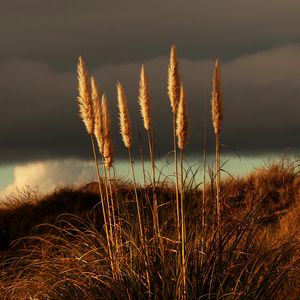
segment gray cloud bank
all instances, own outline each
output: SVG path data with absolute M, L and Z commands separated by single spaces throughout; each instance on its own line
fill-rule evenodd
M 180 0 L 150 1 L 133 0 L 129 1 L 119 0 L 91 0 L 87 1 L 77 0 L 25 0 L 15 0 L 5 1 L 1 0 L 0 21 L 0 37 L 1 41 L 0 54 L 1 61 L 14 57 L 48 62 L 59 69 L 73 68 L 74 60 L 80 54 L 89 57 L 95 66 L 99 66 L 109 63 L 120 63 L 139 62 L 166 55 L 171 43 L 176 43 L 181 50 L 182 57 L 189 59 L 210 59 L 220 55 L 227 60 L 232 59 L 243 53 L 251 53 L 292 43 L 299 43 L 300 30 L 299 21 L 300 2 L 296 0 L 254 0 L 250 1 L 230 0 L 222 1 L 194 0 L 178 1 Z
M 224 1 L 220 2 L 208 1 L 133 1 L 129 2 L 121 1 L 25 1 L 12 0 L 2 4 L 0 15 L 0 37 L 2 41 L 0 51 L 0 163 L 68 157 L 89 158 L 91 153 L 89 142 L 78 115 L 76 99 L 76 66 L 79 53 L 83 55 L 91 75 L 95 75 L 101 89 L 109 98 L 112 117 L 115 151 L 117 156 L 127 155 L 122 147 L 118 127 L 115 85 L 118 79 L 123 83 L 128 96 L 136 149 L 138 141 L 137 137 L 139 129 L 143 132 L 137 101 L 137 94 L 140 65 L 145 63 L 151 87 L 153 119 L 157 148 L 164 156 L 172 147 L 171 115 L 166 90 L 167 69 L 170 44 L 176 42 L 181 72 L 187 94 L 190 130 L 188 152 L 192 154 L 202 153 L 204 103 L 210 96 L 213 61 L 216 56 L 221 56 L 224 95 L 225 119 L 222 142 L 239 152 L 283 151 L 286 147 L 297 149 L 300 145 L 297 137 L 300 127 L 298 116 L 300 109 L 300 40 L 299 1 Z M 212 129 L 209 122 L 208 149 L 213 147 Z M 208 107 L 208 121 L 211 113 Z

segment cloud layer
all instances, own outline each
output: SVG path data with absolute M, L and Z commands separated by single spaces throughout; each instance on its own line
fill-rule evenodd
M 79 118 L 76 100 L 77 93 L 76 65 L 79 54 L 83 55 L 91 75 L 95 75 L 101 89 L 108 96 L 112 119 L 115 153 L 120 158 L 128 153 L 123 149 L 119 135 L 115 85 L 118 79 L 123 83 L 127 94 L 134 131 L 134 149 L 138 148 L 138 130 L 143 131 L 137 103 L 138 80 L 141 64 L 145 63 L 151 87 L 153 119 L 157 152 L 164 156 L 172 147 L 171 114 L 166 89 L 168 57 L 170 45 L 175 42 L 177 46 L 181 72 L 187 95 L 190 130 L 188 153 L 195 154 L 202 152 L 204 103 L 209 101 L 213 63 L 216 56 L 221 57 L 224 95 L 225 119 L 222 143 L 236 151 L 248 153 L 282 151 L 286 148 L 299 149 L 300 143 L 297 138 L 300 125 L 298 118 L 300 89 L 300 20 L 298 16 L 300 2 L 295 0 L 240 1 L 232 0 L 217 3 L 212 1 L 136 1 L 89 1 L 89 5 L 79 0 L 65 1 L 45 1 L 29 0 L 24 3 L 18 0 L 12 0 L 3 4 L 0 13 L 0 37 L 3 42 L 0 49 L 0 164 L 38 160 L 74 158 L 91 159 L 91 151 L 88 138 Z M 208 149 L 212 151 L 214 138 L 209 123 Z M 144 136 L 141 141 L 146 145 Z
M 2 191 L 0 193 L 0 197 L 3 197 L 12 193 L 17 189 L 23 190 L 27 186 L 42 192 L 48 192 L 60 185 L 80 184 L 94 180 L 94 170 L 95 168 L 92 162 L 73 160 L 69 160 L 65 161 L 32 162 L 22 165 L 18 165 L 14 168 L 14 172 L 13 176 L 14 178 L 13 182 Z

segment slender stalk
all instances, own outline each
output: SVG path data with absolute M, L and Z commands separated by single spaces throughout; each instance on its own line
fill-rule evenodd
M 179 205 L 178 182 L 178 171 L 177 160 L 176 137 L 176 117 L 180 94 L 180 79 L 176 54 L 176 45 L 172 45 L 170 53 L 170 58 L 168 72 L 168 93 L 173 114 L 173 146 L 174 152 L 175 174 L 175 182 L 176 204 L 177 228 L 177 232 L 178 240 L 180 240 L 180 210 Z
M 118 198 L 116 193 L 117 192 L 113 193 L 112 182 L 112 178 L 110 168 L 108 170 L 109 183 L 109 187 L 111 198 L 113 198 L 113 194 L 115 194 L 115 200 L 117 201 L 114 201 L 117 209 L 116 224 L 118 226 L 119 226 L 119 222 L 120 210 Z
M 114 202 L 113 197 L 112 178 L 110 168 L 108 168 L 109 186 L 110 194 L 113 207 L 112 212 L 113 210 L 114 226 L 114 234 L 116 250 L 116 262 L 118 263 L 117 268 L 117 269 L 120 273 L 120 259 L 122 252 L 122 246 L 121 229 L 122 229 L 120 221 L 120 212 L 118 198 L 116 192 L 115 195 L 115 200 Z M 115 213 L 114 208 L 115 204 L 116 205 L 117 213 Z
M 160 227 L 159 222 L 158 207 L 156 191 L 155 172 L 155 164 L 154 157 L 153 144 L 153 140 L 149 129 L 148 131 L 147 129 L 147 133 L 149 148 L 151 164 L 152 177 L 153 191 L 153 218 L 154 230 L 155 236 L 159 238 L 160 240 Z
M 100 99 L 100 91 L 94 77 L 91 77 L 91 101 L 93 105 L 94 126 L 94 135 L 96 139 L 98 145 L 100 156 L 103 157 L 103 147 L 104 143 L 103 136 L 103 113 L 101 108 Z M 100 177 L 98 160 L 97 157 L 95 144 L 93 135 L 90 135 L 92 144 L 94 157 L 95 161 L 98 180 L 100 196 L 101 200 L 102 211 L 104 220 L 105 230 L 110 252 L 111 252 L 110 244 L 109 235 L 107 224 L 107 220 L 105 202 L 102 189 Z
M 119 257 L 119 252 L 118 241 L 116 235 L 116 230 L 117 226 L 114 208 L 115 207 L 113 199 L 113 197 L 110 185 L 111 184 L 109 180 L 108 179 L 107 173 L 109 173 L 109 168 L 103 163 L 104 176 L 105 182 L 106 198 L 108 205 L 109 231 L 110 229 L 111 244 L 114 246 L 112 250 L 113 254 L 112 261 L 113 268 L 112 271 L 114 279 L 120 278 L 119 277 L 120 271 L 119 264 L 117 264 Z
M 104 163 L 104 159 L 102 159 L 103 172 L 104 176 L 104 180 L 105 194 L 107 206 L 107 213 L 109 228 L 110 238 L 112 242 L 113 234 L 112 236 L 112 231 L 111 227 L 112 223 L 111 210 L 111 205 L 109 199 L 108 186 L 107 181 L 106 168 Z
M 103 192 L 101 184 L 101 180 L 100 175 L 98 161 L 96 153 L 95 144 L 94 139 L 92 135 L 90 135 L 93 152 L 94 161 L 95 163 L 97 176 L 98 182 L 99 191 L 101 200 L 102 211 L 104 220 L 105 231 L 108 243 L 109 243 L 109 250 L 111 250 L 110 247 L 109 237 L 108 233 L 107 222 L 106 210 L 105 208 Z
M 144 128 L 146 129 L 147 133 L 149 149 L 150 159 L 151 163 L 152 179 L 152 205 L 153 227 L 155 237 L 155 241 L 159 242 L 162 257 L 164 258 L 163 241 L 160 235 L 159 220 L 157 199 L 157 195 L 155 189 L 155 165 L 154 158 L 153 139 L 153 135 L 151 136 L 152 127 L 151 116 L 151 99 L 149 89 L 147 76 L 144 65 L 142 65 L 140 74 L 139 89 L 139 95 L 138 100 L 143 121 Z M 147 198 L 149 201 L 149 194 L 147 194 Z
M 186 233 L 185 224 L 184 203 L 184 198 L 183 175 L 183 166 L 182 149 L 180 149 L 180 185 L 181 203 L 180 207 L 181 213 L 181 249 L 182 269 L 182 276 L 183 284 L 182 299 L 186 300 L 187 294 L 187 266 L 185 250 L 186 244 Z
M 144 182 L 144 186 L 146 186 L 146 181 L 145 168 L 144 157 L 144 153 L 142 144 L 140 130 L 138 134 L 139 136 L 139 146 L 141 158 L 142 167 L 143 177 Z
M 216 201 L 216 210 L 217 222 L 217 226 L 219 226 L 220 222 L 220 147 L 219 138 L 219 134 L 216 134 L 216 177 L 216 188 L 217 192 Z
M 175 173 L 175 189 L 176 203 L 176 207 L 177 225 L 177 232 L 178 240 L 180 240 L 180 211 L 179 194 L 179 190 L 178 185 L 179 187 L 178 178 L 178 162 L 177 155 L 176 136 L 176 112 L 173 112 L 173 137 L 174 155 Z
M 217 191 L 216 200 L 216 217 L 217 225 L 221 224 L 220 223 L 220 149 L 219 136 L 222 128 L 222 124 L 224 119 L 224 115 L 222 97 L 221 79 L 220 64 L 218 58 L 215 63 L 213 78 L 212 104 L 212 117 L 214 129 L 216 137 L 216 160 L 215 164 L 216 170 L 216 187 Z
M 142 223 L 140 209 L 139 201 L 137 191 L 137 187 L 136 183 L 135 172 L 133 164 L 131 149 L 131 147 L 128 147 L 129 160 L 130 160 L 132 175 L 133 179 L 134 189 L 135 194 L 136 202 L 138 217 L 139 227 L 141 240 L 143 244 L 144 239 L 144 235 L 142 225 Z
M 201 232 L 200 230 L 201 238 L 201 243 L 200 247 L 201 257 L 200 262 L 201 266 L 203 265 L 204 257 L 205 246 L 206 224 L 205 212 L 206 196 L 206 178 L 207 156 L 207 88 L 205 84 L 204 107 L 204 119 L 203 123 L 204 127 L 203 142 L 203 188 L 202 193 L 201 214 Z
M 202 231 L 205 230 L 205 211 L 206 185 L 206 173 L 207 151 L 207 101 L 205 96 L 204 111 L 204 126 L 203 145 L 203 183 L 202 202 L 201 217 Z
M 93 154 L 96 167 L 96 169 L 98 181 L 99 190 L 101 199 L 101 203 L 104 220 L 105 231 L 106 235 L 108 248 L 111 265 L 113 275 L 114 277 L 114 268 L 112 250 L 111 241 L 112 241 L 110 237 L 109 238 L 109 233 L 107 223 L 107 219 L 105 210 L 104 199 L 101 183 L 99 168 L 98 163 L 95 146 L 94 139 L 92 135 L 90 135 L 91 139 L 92 146 L 93 150 Z M 112 231 L 111 233 L 111 238 L 112 236 Z M 108 203 L 107 203 L 108 205 L 110 204 Z
M 146 273 L 148 289 L 148 295 L 150 300 L 151 298 L 151 287 L 149 269 L 149 260 L 148 253 L 146 247 L 144 235 L 144 229 L 143 229 L 141 217 L 139 200 L 137 192 L 137 186 L 136 181 L 135 172 L 133 164 L 132 154 L 131 151 L 131 147 L 128 147 L 128 151 L 129 159 L 130 160 L 132 173 L 134 188 L 135 195 L 137 208 L 138 217 L 140 234 L 141 242 L 145 252 L 145 260 Z
M 188 125 L 186 109 L 186 104 L 185 91 L 182 83 L 181 85 L 180 92 L 180 98 L 178 106 L 177 116 L 176 123 L 177 127 L 176 128 L 176 134 L 178 138 L 178 144 L 180 159 L 180 208 L 181 228 L 180 234 L 181 234 L 180 238 L 181 244 L 181 271 L 182 279 L 180 289 L 181 298 L 186 300 L 187 294 L 187 267 L 185 250 L 186 244 L 186 237 L 184 205 L 184 201 L 185 199 L 184 195 L 183 168 L 183 157 L 182 153 L 187 143 L 188 133 Z
M 153 135 L 151 133 L 151 129 L 149 129 L 148 131 L 147 129 L 147 134 L 149 149 L 151 164 L 151 168 L 153 184 L 153 189 L 155 190 L 156 185 L 155 172 L 155 158 L 153 144 Z
M 108 185 L 109 180 L 108 179 L 107 172 L 108 174 L 107 166 L 106 168 L 104 164 L 103 166 L 104 170 L 104 175 L 106 184 L 105 185 L 107 201 L 109 205 L 109 209 L 110 227 L 110 232 L 112 241 L 114 241 L 114 236 L 113 227 L 115 230 L 116 226 L 116 220 L 114 208 L 114 204 L 113 197 L 110 190 L 110 182 Z

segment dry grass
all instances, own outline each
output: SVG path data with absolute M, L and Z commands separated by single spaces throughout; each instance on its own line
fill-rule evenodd
M 120 82 L 118 82 L 117 86 L 118 104 L 119 112 L 120 128 L 121 134 L 124 144 L 126 148 L 130 148 L 131 147 L 132 139 L 131 128 L 128 109 L 126 96 L 123 88 Z
M 177 112 L 177 108 L 179 100 L 180 94 L 180 84 L 181 84 L 179 72 L 178 67 L 178 63 L 176 55 L 176 46 L 174 45 L 171 47 L 170 58 L 168 73 L 168 94 L 170 99 L 170 103 L 172 108 L 173 113 Z
M 100 97 L 100 92 L 96 82 L 94 78 L 91 79 L 91 84 L 92 92 L 91 92 L 93 104 L 94 104 L 94 117 L 95 121 L 94 128 L 94 134 L 96 138 L 100 154 L 103 155 L 104 151 L 104 140 L 103 123 L 103 119 L 101 106 Z
M 188 124 L 187 120 L 186 103 L 185 91 L 183 85 L 181 84 L 180 94 L 180 98 L 178 107 L 176 123 L 176 133 L 178 140 L 178 147 L 181 151 L 182 150 L 184 149 L 187 143 L 188 139 Z
M 132 141 L 131 128 L 125 93 L 121 83 L 117 84 L 120 129 L 125 146 L 128 150 L 132 173 L 132 183 L 112 177 L 113 156 L 107 96 L 101 95 L 94 78 L 90 81 L 82 57 L 79 58 L 78 71 L 79 110 L 86 129 L 91 138 L 98 181 L 76 189 L 60 189 L 45 197 L 28 193 L 12 195 L 10 203 L 0 209 L 1 238 L 0 243 L 0 299 L 196 299 L 299 299 L 300 269 L 299 215 L 300 207 L 299 196 L 300 182 L 298 162 L 285 158 L 279 161 L 274 161 L 242 178 L 231 178 L 221 181 L 220 172 L 220 149 L 219 136 L 224 118 L 221 87 L 220 64 L 216 61 L 213 79 L 212 104 L 212 116 L 216 139 L 216 170 L 211 172 L 211 183 L 201 190 L 195 173 L 187 176 L 192 169 L 183 170 L 183 154 L 188 136 L 185 92 L 179 76 L 175 45 L 171 47 L 168 77 L 168 88 L 173 118 L 175 178 L 172 182 L 168 177 L 155 181 L 154 144 L 151 121 L 150 95 L 144 65 L 141 70 L 140 78 L 139 103 L 144 124 L 147 131 L 152 169 L 152 181 L 150 185 L 141 186 L 136 183 L 133 157 L 131 153 Z M 96 153 L 93 134 L 97 139 L 100 157 Z M 177 168 L 177 149 L 180 154 L 180 175 Z M 99 162 L 104 167 L 100 175 Z M 180 202 L 178 185 L 180 179 Z
M 80 56 L 77 70 L 78 74 L 78 90 L 79 94 L 78 99 L 80 111 L 80 115 L 85 125 L 87 131 L 90 136 L 94 133 L 94 110 L 93 103 L 91 97 L 91 88 L 89 76 L 85 66 L 85 64 L 82 58 Z
M 223 101 L 222 97 L 221 78 L 220 62 L 218 58 L 215 63 L 215 65 L 213 77 L 213 81 L 212 100 L 212 117 L 214 130 L 216 135 L 220 134 L 221 131 L 224 118 Z
M 220 63 L 218 58 L 215 63 L 213 78 L 213 83 L 212 98 L 211 102 L 212 106 L 212 120 L 216 138 L 216 163 L 215 161 L 216 175 L 216 215 L 217 225 L 219 225 L 221 216 L 220 205 L 220 174 L 220 143 L 219 138 L 223 122 L 224 117 L 223 104 L 222 93 L 221 80 L 221 76 Z
M 152 297 L 159 299 L 175 299 L 177 280 L 177 243 L 176 214 L 170 214 L 174 209 L 175 190 L 170 182 L 157 187 L 160 214 L 161 230 L 164 246 L 164 259 L 157 247 L 152 230 L 152 213 L 147 204 L 152 194 L 150 189 L 139 189 L 138 194 L 141 201 L 144 224 L 151 230 L 147 232 L 147 246 L 150 265 L 145 265 L 145 259 L 139 241 L 139 228 L 133 188 L 129 183 L 119 181 L 113 188 L 117 193 L 123 204 L 121 214 L 124 224 L 121 234 L 122 244 L 120 250 L 122 254 L 119 264 L 120 272 L 118 278 L 114 277 L 103 228 L 99 218 L 96 224 L 88 218 L 89 214 L 87 209 L 84 217 L 83 210 L 77 206 L 88 202 L 84 196 L 97 202 L 97 185 L 90 185 L 77 191 L 63 190 L 38 201 L 34 210 L 25 214 L 27 223 L 22 223 L 22 228 L 30 228 L 31 235 L 22 239 L 6 252 L 6 259 L 2 257 L 2 271 L 0 291 L 2 299 L 28 299 L 32 298 L 45 299 L 147 299 L 148 286 L 147 279 L 147 270 L 150 275 Z M 222 182 L 222 192 L 229 207 L 224 207 L 220 227 L 216 230 L 212 230 L 212 221 L 209 217 L 211 210 L 209 203 L 205 209 L 209 228 L 204 235 L 204 254 L 201 250 L 202 233 L 200 220 L 197 212 L 200 208 L 199 198 L 203 191 L 193 189 L 185 191 L 185 213 L 188 217 L 186 222 L 187 238 L 186 246 L 187 254 L 187 287 L 188 299 L 214 299 L 224 297 L 233 299 L 297 299 L 299 279 L 299 248 L 297 228 L 300 224 L 298 204 L 283 210 L 277 220 L 270 216 L 269 223 L 260 223 L 262 212 L 257 208 L 250 211 L 246 204 L 238 206 L 232 200 L 229 194 L 237 191 L 233 181 Z M 274 170 L 265 168 L 239 180 L 250 194 L 254 178 L 268 175 L 268 169 L 275 180 Z M 52 222 L 33 228 L 30 222 L 41 208 Z M 58 215 L 63 212 L 65 207 L 75 206 L 82 217 L 68 214 Z M 0 217 L 7 216 L 6 222 L 10 222 L 13 228 L 14 217 L 6 210 Z M 297 175 L 292 182 L 283 181 L 294 189 L 299 183 Z M 26 209 L 27 204 L 23 203 L 17 211 L 16 207 L 11 211 L 24 215 L 20 210 Z M 215 201 L 208 188 L 206 198 L 208 203 Z M 290 203 L 297 203 L 299 194 L 295 193 Z M 291 171 L 285 170 L 285 178 L 293 178 Z M 277 182 L 281 182 L 282 173 L 278 172 Z M 242 194 L 245 202 L 251 196 Z M 60 204 L 61 210 L 55 211 L 56 204 Z M 51 207 L 53 216 L 48 215 Z M 64 196 L 69 202 L 62 201 Z M 244 216 L 237 218 L 233 215 Z M 277 190 L 282 187 L 277 185 Z
M 149 90 L 147 77 L 146 74 L 144 64 L 141 69 L 139 87 L 139 102 L 141 113 L 143 120 L 144 127 L 148 132 L 151 128 L 151 107 Z
M 103 155 L 107 169 L 111 169 L 114 160 L 113 155 L 113 148 L 111 134 L 110 120 L 110 116 L 108 108 L 107 99 L 105 95 L 103 95 L 102 98 L 101 105 L 102 111 L 103 131 L 103 138 L 104 142 L 103 151 Z

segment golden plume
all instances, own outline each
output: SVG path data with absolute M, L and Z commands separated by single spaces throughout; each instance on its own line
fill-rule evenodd
M 126 96 L 123 88 L 120 82 L 118 82 L 117 85 L 118 102 L 119 114 L 120 126 L 120 130 L 125 147 L 130 148 L 132 143 L 131 130 L 129 115 L 127 104 Z
M 86 69 L 85 64 L 81 56 L 80 55 L 77 69 L 78 77 L 78 88 L 79 96 L 78 94 L 79 109 L 81 118 L 85 125 L 88 134 L 92 135 L 94 131 L 94 111 L 93 104 L 91 98 L 91 88 L 88 73 Z
M 103 148 L 103 155 L 106 167 L 109 168 L 112 166 L 113 160 L 113 151 L 111 134 L 110 121 L 110 117 L 108 109 L 107 100 L 107 96 L 106 98 L 105 93 L 102 97 L 101 104 L 102 116 L 103 116 L 102 120 L 103 128 L 103 139 L 104 143 Z
M 212 117 L 215 134 L 219 134 L 222 128 L 222 125 L 224 118 L 223 103 L 221 85 L 221 80 L 220 63 L 218 58 L 215 63 L 213 78 L 213 82 L 212 101 L 211 99 L 212 105 Z
M 101 107 L 100 98 L 100 92 L 95 79 L 92 76 L 91 80 L 92 100 L 94 107 L 94 121 L 95 119 L 94 128 L 94 134 L 96 138 L 100 154 L 103 155 L 104 142 L 103 135 L 103 128 L 102 119 L 103 119 Z
M 150 130 L 151 126 L 151 108 L 149 91 L 148 84 L 147 75 L 146 77 L 145 69 L 144 65 L 142 65 L 140 74 L 139 91 L 139 100 L 140 110 L 142 115 L 143 121 L 144 126 L 146 130 Z
M 176 128 L 176 134 L 178 138 L 178 149 L 183 150 L 187 143 L 188 137 L 188 126 L 186 108 L 186 102 L 185 91 L 183 85 L 184 84 L 181 84 L 180 93 L 180 98 L 178 106 L 177 116 L 176 123 L 177 127 Z
M 178 64 L 176 56 L 176 48 L 174 44 L 171 48 L 170 57 L 170 59 L 168 71 L 168 93 L 173 113 L 177 112 L 178 101 L 179 103 L 180 89 L 180 79 L 178 67 Z

